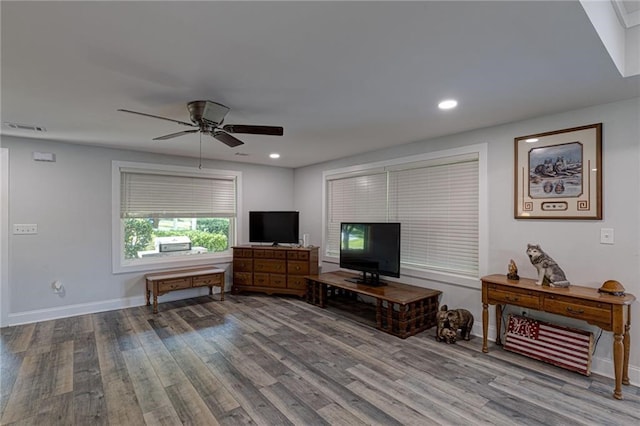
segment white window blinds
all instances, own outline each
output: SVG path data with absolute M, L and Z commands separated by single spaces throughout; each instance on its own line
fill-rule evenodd
M 479 158 L 477 153 L 456 156 L 445 157 L 419 162 L 397 164 L 373 171 L 369 174 L 361 172 L 356 176 L 327 177 L 327 225 L 326 254 L 333 257 L 339 255 L 340 222 L 401 222 L 401 262 L 403 267 L 432 270 L 477 278 L 479 271 Z
M 373 174 L 333 179 L 327 182 L 327 208 L 327 223 L 328 229 L 327 254 L 335 256 L 339 255 L 340 229 L 341 222 L 385 222 L 387 215 L 387 177 L 385 172 L 378 172 Z
M 389 222 L 401 222 L 401 244 L 402 262 L 405 266 L 447 272 L 461 275 L 478 276 L 478 246 L 479 236 L 478 219 L 479 205 L 478 162 L 477 157 L 471 160 L 393 171 L 389 172 Z
M 236 185 L 235 178 L 196 177 L 134 172 L 121 172 L 121 218 L 135 218 L 160 217 L 165 218 L 236 217 Z

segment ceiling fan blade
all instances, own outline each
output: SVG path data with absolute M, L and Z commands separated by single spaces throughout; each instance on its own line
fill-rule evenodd
M 211 133 L 213 137 L 226 145 L 230 147 L 236 147 L 245 143 L 223 131 L 215 130 Z
M 248 125 L 240 125 L 230 124 L 223 126 L 223 130 L 232 133 L 257 134 L 263 135 L 282 136 L 283 134 L 283 127 L 277 126 Z
M 118 111 L 144 116 L 169 121 L 183 125 L 191 127 L 196 127 L 198 126 L 194 124 L 168 118 L 154 115 L 135 111 L 124 109 L 118 109 Z
M 170 139 L 187 134 L 199 132 L 199 129 L 194 129 L 192 130 L 187 130 L 174 133 L 154 138 L 152 139 L 155 140 L 165 140 Z

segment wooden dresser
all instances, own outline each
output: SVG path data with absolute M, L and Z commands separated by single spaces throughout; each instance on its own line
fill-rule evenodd
M 613 396 L 617 399 L 622 399 L 621 384 L 629 384 L 628 368 L 630 347 L 630 325 L 631 305 L 635 299 L 634 295 L 615 296 L 598 292 L 596 288 L 573 285 L 567 288 L 558 288 L 536 285 L 534 279 L 522 278 L 518 281 L 507 279 L 505 275 L 496 274 L 482 277 L 483 329 L 483 352 L 488 352 L 487 338 L 488 330 L 488 305 L 496 305 L 496 344 L 501 345 L 501 329 L 502 305 L 518 306 L 583 320 L 604 330 L 614 332 L 613 357 L 615 379 L 615 388 Z
M 318 247 L 305 248 L 262 246 L 238 246 L 233 248 L 233 280 L 232 293 L 236 294 L 243 291 L 262 292 L 269 294 L 293 294 L 301 297 L 305 295 L 307 287 L 305 276 L 318 274 Z

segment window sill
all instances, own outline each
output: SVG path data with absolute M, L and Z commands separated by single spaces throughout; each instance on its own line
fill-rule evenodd
M 149 259 L 142 262 L 135 262 L 128 264 L 113 265 L 113 274 L 122 274 L 126 273 L 151 271 L 178 267 L 183 268 L 193 266 L 203 266 L 217 264 L 232 263 L 232 253 L 223 253 L 225 254 L 215 256 L 195 255 L 185 256 L 181 258 L 172 258 L 166 257 Z

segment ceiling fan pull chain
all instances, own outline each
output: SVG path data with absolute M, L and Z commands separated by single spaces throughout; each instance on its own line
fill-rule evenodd
M 199 160 L 199 165 L 198 167 L 201 171 L 202 167 L 202 132 L 199 132 L 200 147 Z

